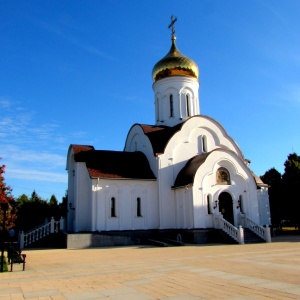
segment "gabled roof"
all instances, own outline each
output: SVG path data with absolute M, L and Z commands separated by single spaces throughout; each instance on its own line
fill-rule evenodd
M 268 187 L 268 184 L 265 184 L 260 177 L 255 174 L 252 172 L 252 174 L 254 178 L 256 183 L 259 188 L 264 187 Z
M 76 154 L 81 152 L 94 150 L 94 147 L 93 146 L 85 145 L 72 145 L 72 148 L 74 152 L 74 155 L 76 155 Z
M 164 153 L 165 148 L 167 144 L 174 134 L 179 131 L 184 123 L 184 122 L 179 124 L 172 127 L 166 126 L 161 126 L 149 125 L 139 124 L 142 128 L 144 132 L 144 133 L 149 139 L 151 143 L 153 149 L 154 155 L 161 154 L 159 153 Z
M 205 161 L 211 152 L 206 152 L 208 153 L 203 153 L 195 156 L 191 158 L 181 170 L 177 176 L 173 187 L 174 188 L 193 185 L 194 179 L 194 177 L 197 171 Z
M 141 152 L 127 152 L 117 151 L 95 150 L 93 146 L 72 145 L 74 152 L 74 158 L 75 162 L 85 162 L 90 176 L 92 178 L 126 179 L 156 179 L 151 169 L 147 159 L 145 155 Z

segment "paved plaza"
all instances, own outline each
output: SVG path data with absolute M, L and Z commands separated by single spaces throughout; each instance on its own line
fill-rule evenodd
M 143 246 L 132 247 L 100 248 L 75 250 L 66 249 L 44 250 L 26 250 L 27 258 L 26 271 L 22 272 L 22 265 L 14 265 L 14 271 L 0 274 L 0 300 L 8 299 L 12 300 L 26 299 L 55 300 L 68 299 L 72 300 L 93 299 L 218 299 L 300 299 L 300 236 L 294 237 L 277 237 L 269 244 L 231 245 L 204 245 L 160 248 Z

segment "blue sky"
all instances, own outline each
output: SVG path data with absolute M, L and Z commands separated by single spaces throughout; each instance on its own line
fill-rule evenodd
M 15 198 L 23 193 L 30 195 L 34 189 L 42 198 L 49 199 L 54 193 L 60 201 L 67 188 L 66 159 L 69 144 L 92 144 L 96 149 L 123 150 L 127 133 L 133 123 L 154 124 L 154 103 L 151 74 L 154 64 L 168 52 L 170 47 L 170 31 L 168 27 L 171 15 L 177 16 L 176 30 L 177 46 L 181 52 L 195 61 L 200 69 L 200 109 L 202 113 L 218 120 L 241 148 L 246 158 L 251 160 L 251 168 L 258 176 L 274 166 L 282 174 L 287 154 L 294 152 L 300 154 L 299 130 L 300 126 L 300 0 L 251 0 L 247 1 L 219 0 L 210 1 L 198 0 L 183 1 L 171 0 L 128 1 L 118 0 L 103 1 L 89 0 L 55 0 L 47 1 L 29 0 L 25 1 L 0 1 L 0 151 L 1 163 L 6 165 L 5 181 L 12 187 Z

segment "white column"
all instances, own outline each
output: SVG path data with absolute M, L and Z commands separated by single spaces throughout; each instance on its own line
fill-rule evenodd
M 54 224 L 55 220 L 54 222 L 54 217 L 51 218 L 50 232 L 50 233 L 54 233 Z
M 271 242 L 271 233 L 270 228 L 268 225 L 264 228 L 265 232 L 266 242 Z
M 63 217 L 61 217 L 60 220 L 60 230 L 63 231 L 64 229 L 64 223 L 65 221 Z
M 24 247 L 24 231 L 21 231 L 19 235 L 19 240 L 20 248 L 23 249 Z
M 238 240 L 239 244 L 244 244 L 244 231 L 242 226 L 239 226 L 238 229 Z

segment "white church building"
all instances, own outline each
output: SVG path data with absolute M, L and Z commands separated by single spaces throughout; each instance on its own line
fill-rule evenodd
M 263 240 L 270 242 L 270 212 L 267 186 L 249 168 L 250 161 L 245 159 L 241 150 L 219 122 L 212 118 L 201 114 L 198 94 L 199 86 L 199 69 L 194 61 L 180 53 L 177 47 L 173 20 L 171 25 L 172 29 L 171 47 L 169 53 L 155 64 L 152 70 L 155 123 L 151 125 L 135 124 L 129 129 L 123 151 L 96 150 L 92 145 L 70 145 L 67 160 L 68 182 L 68 200 L 69 204 L 67 225 L 68 231 L 74 233 L 73 243 L 84 238 L 84 233 L 89 235 L 89 241 L 92 235 L 99 235 L 96 239 L 101 240 L 101 234 L 119 236 L 126 232 L 128 238 L 132 238 L 136 235 L 151 233 L 173 232 L 178 241 L 184 241 L 185 236 L 196 236 L 217 229 L 225 232 L 238 243 L 244 243 L 244 228 L 254 232 Z M 97 242 L 81 242 L 83 246 L 93 246 Z M 200 240 L 195 238 L 196 244 Z

